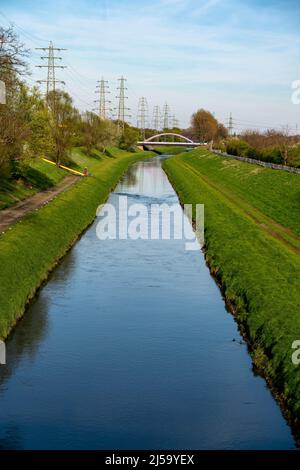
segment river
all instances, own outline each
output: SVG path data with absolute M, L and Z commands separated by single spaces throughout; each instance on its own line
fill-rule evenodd
M 185 240 L 141 240 L 120 239 L 100 241 L 96 235 L 98 217 L 55 270 L 29 307 L 25 315 L 7 341 L 7 366 L 0 366 L 0 449 L 266 449 L 290 449 L 296 447 L 291 432 L 263 379 L 253 373 L 250 357 L 231 314 L 227 312 L 220 292 L 209 272 L 201 251 L 186 251 Z M 129 204 L 178 203 L 177 197 L 161 167 L 160 157 L 132 166 L 107 201 L 115 204 L 119 195 L 127 196 Z

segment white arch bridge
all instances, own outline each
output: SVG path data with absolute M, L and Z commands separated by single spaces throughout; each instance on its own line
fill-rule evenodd
M 161 133 L 156 135 L 155 135 L 143 141 L 139 141 L 136 143 L 140 146 L 171 146 L 194 147 L 205 146 L 208 144 L 204 142 L 200 143 L 201 142 L 195 142 L 188 138 L 179 134 L 175 133 Z M 180 139 L 184 141 L 166 141 L 158 140 L 162 137 L 175 137 Z

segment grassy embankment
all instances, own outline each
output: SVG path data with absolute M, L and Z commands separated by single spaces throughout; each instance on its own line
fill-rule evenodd
M 169 146 L 157 146 L 159 147 L 155 147 L 155 150 L 159 152 L 161 154 L 171 155 L 175 155 L 183 152 L 186 151 L 186 148 L 181 146 L 173 146 L 175 147 Z
M 8 179 L 0 179 L 0 210 L 11 206 L 17 202 L 25 199 L 40 191 L 44 190 L 53 186 L 62 180 L 66 176 L 66 172 L 59 168 L 48 164 L 40 159 L 32 161 L 21 179 L 16 180 Z
M 290 411 L 289 415 L 299 438 L 300 420 L 300 367 L 293 364 L 291 358 L 293 341 L 300 339 L 300 176 L 281 171 L 271 170 L 211 154 L 205 150 L 196 150 L 164 161 L 164 167 L 179 196 L 182 203 L 205 203 L 205 251 L 208 264 L 221 286 L 228 303 L 239 322 L 243 333 L 248 339 L 251 349 L 254 363 L 268 380 L 279 401 L 285 405 L 285 409 Z
M 49 272 L 72 245 L 85 228 L 92 222 L 99 204 L 105 201 L 109 193 L 115 186 L 121 176 L 130 164 L 138 160 L 153 155 L 145 152 L 131 153 L 116 149 L 110 149 L 110 157 L 99 153 L 93 158 L 87 157 L 80 149 L 74 149 L 72 157 L 75 164 L 82 168 L 87 167 L 93 176 L 86 178 L 80 178 L 77 184 L 57 197 L 50 203 L 39 210 L 29 214 L 0 237 L 0 338 L 5 339 L 18 319 L 23 315 L 26 304 L 34 295 L 37 289 L 46 278 Z

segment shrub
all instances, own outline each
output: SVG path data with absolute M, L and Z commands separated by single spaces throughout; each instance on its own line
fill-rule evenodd
M 226 150 L 228 154 L 236 156 L 247 157 L 247 152 L 250 152 L 251 146 L 244 141 L 240 140 L 231 140 L 227 143 L 226 148 Z
M 277 164 L 281 164 L 283 163 L 282 154 L 279 147 L 277 146 L 271 146 L 273 147 L 268 147 L 264 149 L 261 153 L 261 159 L 264 161 Z

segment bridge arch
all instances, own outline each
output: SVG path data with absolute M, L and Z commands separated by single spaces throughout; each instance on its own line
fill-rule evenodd
M 150 143 L 156 139 L 160 138 L 161 137 L 169 136 L 176 137 L 180 138 L 185 141 L 192 144 L 193 142 L 192 140 L 186 137 L 176 133 L 162 133 L 152 136 L 145 140 L 145 142 L 149 142 Z

